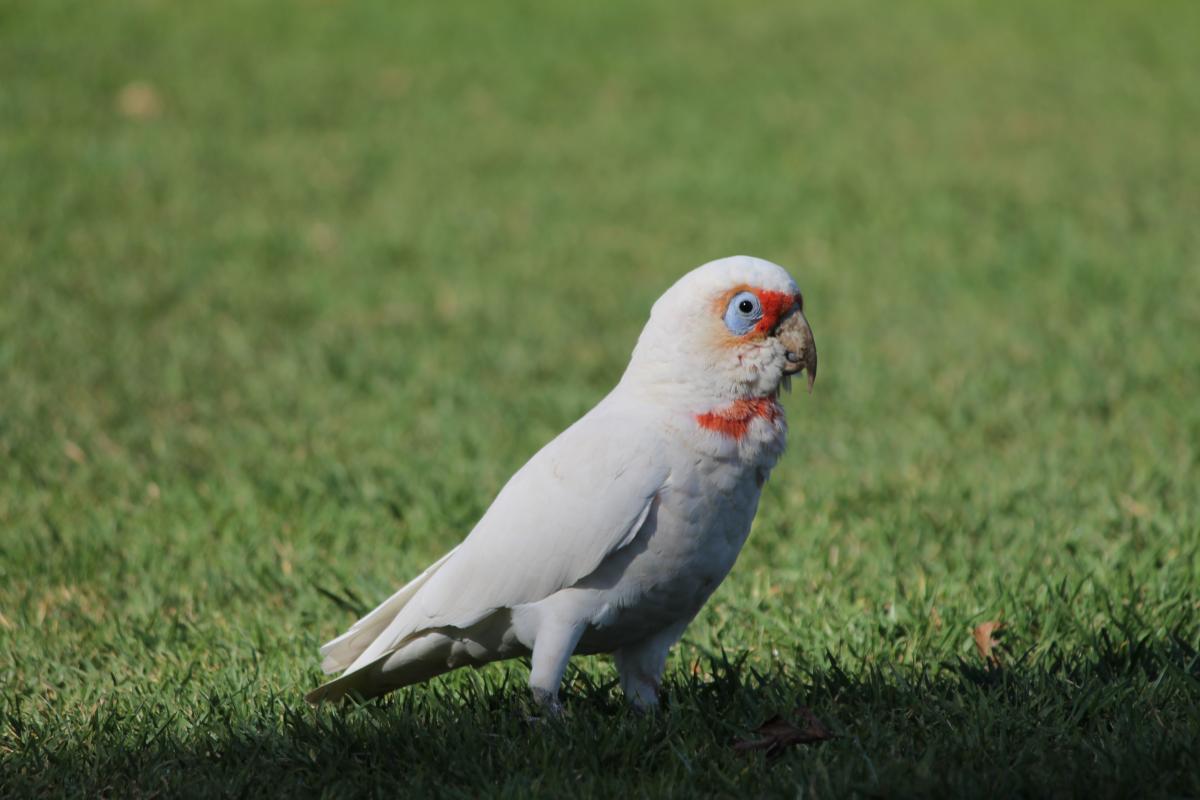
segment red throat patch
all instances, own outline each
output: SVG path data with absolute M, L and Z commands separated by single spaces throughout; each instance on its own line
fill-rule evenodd
M 736 400 L 726 407 L 696 415 L 697 422 L 701 427 L 738 440 L 744 437 L 753 421 L 759 418 L 774 422 L 782 416 L 783 409 L 775 398 L 753 398 Z

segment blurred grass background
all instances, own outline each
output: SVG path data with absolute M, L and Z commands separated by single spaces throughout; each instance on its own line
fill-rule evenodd
M 1161 795 L 1200 795 L 1200 131 L 1200 6 L 1194 3 L 877 2 L 396 4 L 381 2 L 39 3 L 0 2 L 0 677 L 0 791 L 4 796 L 408 792 L 460 794 Z M 742 559 L 671 659 L 666 714 L 645 720 L 624 713 L 606 659 L 578 659 L 567 690 L 572 719 L 561 729 L 529 731 L 521 720 L 522 666 L 464 673 L 348 714 L 308 711 L 299 697 L 318 680 L 316 647 L 354 619 L 323 592 L 370 606 L 464 536 L 512 471 L 615 384 L 653 300 L 687 268 L 740 251 L 784 263 L 802 285 L 823 361 L 815 394 L 787 399 L 792 435 Z M 732 753 L 727 743 L 795 702 L 811 706 L 841 737 L 774 763 Z M 974 651 L 973 626 L 1003 620 L 1001 667 L 987 667 Z

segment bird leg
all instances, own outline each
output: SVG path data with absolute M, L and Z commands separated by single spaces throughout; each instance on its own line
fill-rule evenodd
M 670 648 L 679 638 L 690 619 L 690 617 L 635 644 L 624 647 L 614 652 L 614 658 L 623 691 L 628 701 L 634 709 L 645 712 L 654 711 L 658 708 L 661 678 Z
M 532 655 L 532 665 L 529 683 L 535 704 L 549 717 L 558 717 L 562 715 L 563 709 L 558 697 L 558 690 L 570 658 L 584 631 L 584 625 L 580 623 L 570 624 L 555 621 L 541 626 L 537 632 Z

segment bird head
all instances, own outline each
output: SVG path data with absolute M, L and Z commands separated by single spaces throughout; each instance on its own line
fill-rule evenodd
M 625 378 L 660 394 L 685 393 L 694 400 L 732 400 L 776 396 L 780 388 L 790 388 L 790 376 L 806 371 L 811 392 L 818 361 L 813 335 L 803 312 L 803 296 L 787 271 L 774 263 L 747 256 L 736 256 L 710 262 L 686 274 L 656 301 L 635 349 Z

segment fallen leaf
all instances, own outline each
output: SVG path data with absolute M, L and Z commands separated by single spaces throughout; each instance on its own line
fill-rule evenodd
M 1127 495 L 1124 494 L 1119 497 L 1119 502 L 1122 508 L 1129 514 L 1134 517 L 1143 518 L 1151 514 L 1151 510 L 1147 505 Z
M 395 98 L 406 94 L 412 83 L 412 74 L 405 69 L 392 67 L 384 69 L 378 73 L 377 78 L 378 87 L 385 93 Z
M 987 621 L 976 626 L 973 632 L 974 641 L 978 652 L 981 658 L 994 666 L 1000 666 L 999 654 L 995 651 L 997 644 L 996 633 L 1003 629 L 1003 623 L 996 621 Z
M 931 622 L 936 630 L 941 630 L 943 626 L 943 621 L 935 605 L 931 607 L 930 618 Z
M 86 460 L 86 455 L 80 446 L 70 440 L 66 440 L 63 445 L 63 450 L 64 454 L 68 459 L 77 464 L 83 464 Z
M 330 225 L 319 221 L 310 225 L 306 236 L 307 242 L 311 249 L 324 256 L 328 256 L 336 250 L 338 245 L 338 234 Z
M 776 714 L 757 728 L 755 732 L 760 738 L 748 740 L 739 740 L 733 744 L 733 750 L 740 752 L 747 752 L 757 750 L 765 750 L 768 761 L 778 757 L 789 747 L 804 744 L 811 744 L 834 738 L 834 734 L 806 707 L 798 707 L 794 713 L 801 719 L 798 725 Z
M 117 97 L 117 107 L 121 114 L 127 118 L 143 120 L 157 117 L 161 114 L 163 105 L 160 95 L 153 85 L 145 81 L 134 81 L 125 85 L 120 91 Z

